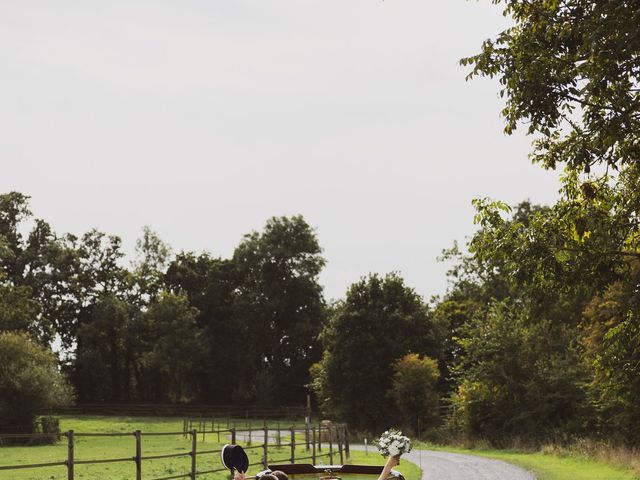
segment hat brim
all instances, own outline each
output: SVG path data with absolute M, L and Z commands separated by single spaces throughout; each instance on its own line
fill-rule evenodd
M 238 471 L 244 473 L 247 471 L 249 463 L 247 454 L 240 445 L 225 444 L 221 450 L 221 461 L 225 468 Z

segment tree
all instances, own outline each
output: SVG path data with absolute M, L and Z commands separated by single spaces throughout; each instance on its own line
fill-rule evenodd
M 122 264 L 124 254 L 120 237 L 92 229 L 79 238 L 68 233 L 61 241 L 66 251 L 69 252 L 63 276 L 66 280 L 68 294 L 64 295 L 64 315 L 56 323 L 57 331 L 61 338 L 63 347 L 71 350 L 78 338 L 80 328 L 91 322 L 96 307 L 105 297 L 115 297 L 127 303 L 132 296 L 131 274 Z
M 0 195 L 0 257 L 2 268 L 8 278 L 14 278 L 20 276 L 24 267 L 20 262 L 24 249 L 24 242 L 20 227 L 23 222 L 32 215 L 28 207 L 28 197 L 18 192 L 12 192 Z
M 39 330 L 37 324 L 37 319 L 40 312 L 40 307 L 37 301 L 32 298 L 30 287 L 24 286 L 14 286 L 9 282 L 3 281 L 4 274 L 0 273 L 0 332 L 5 331 L 15 331 L 28 332 L 37 337 Z
M 465 352 L 458 367 L 460 381 L 458 390 L 453 399 L 457 409 L 455 419 L 468 434 L 487 439 L 497 445 L 507 445 L 512 438 L 521 438 L 530 443 L 550 438 L 559 432 L 568 434 L 581 432 L 582 420 L 586 407 L 586 398 L 583 386 L 588 378 L 580 367 L 579 349 L 568 347 L 575 336 L 575 331 L 561 324 L 555 324 L 543 318 L 530 318 L 523 308 L 509 300 L 492 303 L 487 315 L 476 319 L 466 326 L 467 332 L 461 341 Z
M 618 277 L 616 257 L 596 256 L 585 247 L 585 239 L 576 234 L 565 214 L 568 203 L 561 201 L 551 207 L 541 207 L 524 202 L 512 208 L 502 203 L 484 199 L 475 201 L 479 228 L 468 243 L 469 254 L 459 258 L 455 272 L 453 289 L 435 309 L 455 321 L 454 337 L 448 344 L 452 350 L 450 369 L 456 388 L 452 397 L 456 410 L 454 419 L 467 433 L 503 444 L 516 436 L 534 443 L 556 435 L 581 433 L 588 413 L 586 389 L 590 377 L 579 340 L 583 326 L 583 307 L 599 289 Z M 616 238 L 599 233 L 586 240 L 615 244 Z
M 347 421 L 356 430 L 371 431 L 388 425 L 399 418 L 396 414 L 392 399 L 386 394 L 392 388 L 393 366 L 398 359 L 409 353 L 428 355 L 433 358 L 441 358 L 441 332 L 433 322 L 429 311 L 417 294 L 397 275 L 390 274 L 383 277 L 371 275 L 352 285 L 347 292 L 345 300 L 336 305 L 330 318 L 322 333 L 322 342 L 325 350 L 321 363 L 312 369 L 315 375 L 312 385 L 324 410 L 341 420 Z
M 459 341 L 463 333 L 463 329 L 471 320 L 475 314 L 485 308 L 486 303 L 482 286 L 463 281 L 455 284 L 452 289 L 442 298 L 434 298 L 433 312 L 434 324 L 439 325 L 442 332 L 441 337 L 442 358 L 438 364 L 440 372 L 439 389 L 444 397 L 448 397 L 457 387 L 457 380 L 453 374 L 453 370 L 460 362 L 464 351 Z
M 440 394 L 437 383 L 440 375 L 437 361 L 428 357 L 421 358 L 418 354 L 407 354 L 396 361 L 393 365 L 393 379 L 390 393 L 397 411 L 402 418 L 402 422 L 415 431 L 418 435 L 423 431 L 436 425 L 438 418 L 437 408 Z
M 167 293 L 163 293 L 150 305 L 144 316 L 149 332 L 145 357 L 143 361 L 144 367 L 154 373 L 156 398 L 163 398 L 175 402 L 185 402 L 198 398 L 199 394 L 197 382 L 196 367 L 201 363 L 205 346 L 202 341 L 201 333 L 196 324 L 197 309 L 189 305 L 188 299 L 184 296 Z
M 498 76 L 506 102 L 503 114 L 507 122 L 506 132 L 511 133 L 519 123 L 528 123 L 528 133 L 536 135 L 531 158 L 549 169 L 566 163 L 561 199 L 536 225 L 508 229 L 498 225 L 495 207 L 488 216 L 484 204 L 482 218 L 492 224 L 490 237 L 517 248 L 515 242 L 502 239 L 519 231 L 519 254 L 508 256 L 513 260 L 534 259 L 538 266 L 520 265 L 519 272 L 530 271 L 529 284 L 538 289 L 537 298 L 544 299 L 545 293 L 568 300 L 567 289 L 577 294 L 563 308 L 582 329 L 581 339 L 592 377 L 590 397 L 600 413 L 598 432 L 632 441 L 638 436 L 631 426 L 638 423 L 636 402 L 629 400 L 638 396 L 635 365 L 640 364 L 640 351 L 635 340 L 640 323 L 638 307 L 627 292 L 637 292 L 637 263 L 640 258 L 640 128 L 640 38 L 636 35 L 640 14 L 637 2 L 606 2 L 571 0 L 561 2 L 506 0 L 505 12 L 515 20 L 515 25 L 483 44 L 481 53 L 461 61 L 474 66 L 469 78 L 478 75 Z
M 637 445 L 640 440 L 640 407 L 637 401 L 640 395 L 640 300 L 637 294 L 640 277 L 640 262 L 632 261 L 626 279 L 612 283 L 603 293 L 594 296 L 586 308 L 584 314 L 582 342 L 585 348 L 585 358 L 594 371 L 590 394 L 593 402 L 598 411 L 598 420 L 595 425 L 599 434 L 630 444 Z
M 52 341 L 55 334 L 57 320 L 64 317 L 61 307 L 62 300 L 68 292 L 64 278 L 59 274 L 60 268 L 64 263 L 65 251 L 48 224 L 40 219 L 33 219 L 28 204 L 29 197 L 18 192 L 12 192 L 0 195 L 0 280 L 5 288 L 11 291 L 10 295 L 27 296 L 38 303 L 38 311 L 30 318 L 28 329 L 41 344 L 47 345 Z M 26 239 L 23 232 L 31 227 Z
M 83 402 L 131 400 L 132 365 L 133 357 L 131 342 L 136 340 L 131 331 L 131 306 L 113 294 L 104 294 L 93 305 L 77 333 L 77 346 L 72 376 L 78 391 L 79 400 Z
M 51 407 L 65 404 L 71 400 L 71 391 L 57 368 L 56 358 L 50 350 L 32 341 L 26 333 L 10 332 L 0 332 L 0 428 L 7 427 L 17 428 L 21 432 L 33 432 L 35 416 L 44 412 Z
M 171 263 L 165 276 L 165 282 L 169 291 L 174 294 L 187 296 L 190 305 L 197 309 L 196 321 L 200 334 L 201 343 L 205 348 L 202 361 L 195 368 L 202 400 L 212 403 L 230 403 L 251 401 L 252 392 L 248 386 L 252 383 L 256 368 L 252 352 L 247 352 L 247 344 L 257 343 L 253 338 L 254 333 L 237 311 L 236 298 L 239 287 L 239 278 L 234 261 L 213 257 L 205 253 L 198 255 L 188 252 L 180 252 Z M 220 389 L 220 385 L 227 382 L 229 371 L 234 371 L 235 381 L 224 389 Z M 222 349 L 215 345 L 224 345 Z
M 640 39 L 637 34 L 637 27 L 640 23 L 640 9 L 635 1 L 566 0 L 562 1 L 530 0 L 493 1 L 504 4 L 504 13 L 512 18 L 516 24 L 500 33 L 495 39 L 485 41 L 479 54 L 461 61 L 463 65 L 474 65 L 469 78 L 479 75 L 498 76 L 501 86 L 500 95 L 507 99 L 502 113 L 506 120 L 506 132 L 511 133 L 520 122 L 528 124 L 528 133 L 537 135 L 532 158 L 550 169 L 564 162 L 573 170 L 589 172 L 595 164 L 603 164 L 619 169 L 623 166 L 637 163 L 640 153 Z
M 146 225 L 143 229 L 143 236 L 136 241 L 136 251 L 137 257 L 133 264 L 133 269 L 132 274 L 137 296 L 137 302 L 143 305 L 158 295 L 163 287 L 163 282 L 165 273 L 169 265 L 171 254 L 171 248 L 160 239 L 161 238 Z
M 306 385 L 309 381 L 309 367 L 320 358 L 320 350 L 317 339 L 323 321 L 325 305 L 318 277 L 325 263 L 315 233 L 301 216 L 275 217 L 268 220 L 262 232 L 253 232 L 246 235 L 234 253 L 233 260 L 238 276 L 238 288 L 235 300 L 235 310 L 247 328 L 248 351 L 253 355 L 253 362 L 257 375 L 254 385 L 263 387 L 255 392 L 256 399 L 263 403 L 274 403 L 283 404 L 304 402 L 306 394 Z

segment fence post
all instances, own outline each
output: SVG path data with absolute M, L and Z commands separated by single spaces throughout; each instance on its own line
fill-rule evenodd
M 266 425 L 264 428 L 264 442 L 263 451 L 264 455 L 263 460 L 263 464 L 265 471 L 268 467 L 268 428 Z
M 322 430 L 322 425 L 320 421 L 318 424 L 318 452 L 321 452 L 322 450 L 321 446 Z
M 66 461 L 67 467 L 67 476 L 68 480 L 74 480 L 74 430 L 69 430 L 67 434 L 68 442 L 68 450 L 67 463 Z
M 142 480 L 141 459 L 141 431 L 137 429 L 134 433 L 135 439 L 135 455 L 134 459 L 136 464 L 136 480 Z
M 193 429 L 191 432 L 192 436 L 191 462 L 191 479 L 194 480 L 196 479 L 196 474 L 197 470 L 196 466 L 197 444 L 197 430 Z
M 236 444 L 236 430 L 235 428 L 231 428 L 230 430 L 231 434 L 231 445 Z M 234 480 L 234 471 L 231 467 L 230 472 L 229 480 Z M 218 430 L 218 439 L 219 437 L 219 428 Z
M 316 463 L 316 431 L 315 426 L 313 426 L 311 432 L 312 430 L 312 462 L 314 466 Z
M 308 418 L 306 418 L 305 425 L 305 439 L 306 451 L 308 452 L 310 448 L 310 444 L 309 446 L 310 440 L 309 423 Z
M 290 463 L 295 463 L 295 431 L 293 425 L 290 429 L 291 439 L 290 445 L 291 453 Z
M 348 427 L 346 424 L 343 426 L 344 438 L 344 442 L 345 451 L 347 462 L 351 461 L 350 460 L 350 449 L 348 431 Z
M 344 463 L 343 450 L 342 437 L 342 433 L 340 428 L 338 427 L 336 430 L 336 438 L 338 449 L 340 461 L 340 464 L 343 465 Z
M 329 453 L 329 460 L 331 465 L 333 465 L 333 445 L 331 428 L 329 425 L 327 430 L 328 432 Z

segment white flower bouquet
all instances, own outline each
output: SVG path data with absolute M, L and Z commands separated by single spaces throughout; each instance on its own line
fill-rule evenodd
M 385 457 L 391 456 L 394 457 L 398 457 L 403 454 L 411 451 L 412 447 L 411 440 L 407 437 L 402 435 L 401 431 L 393 429 L 389 429 L 382 434 L 376 443 L 379 451 Z

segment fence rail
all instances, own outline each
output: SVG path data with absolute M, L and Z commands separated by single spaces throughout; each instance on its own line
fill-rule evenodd
M 232 444 L 244 444 L 246 449 L 263 449 L 260 461 L 249 465 L 254 466 L 259 465 L 266 469 L 269 463 L 296 462 L 303 460 L 310 460 L 315 464 L 320 458 L 328 458 L 331 465 L 339 458 L 340 465 L 349 457 L 349 445 L 346 424 L 312 426 L 308 424 L 303 428 L 288 427 L 290 428 L 271 427 L 265 424 L 262 428 L 228 429 L 209 429 L 186 428 L 181 432 L 143 432 L 139 430 L 126 433 L 85 433 L 72 430 L 60 433 L 59 437 L 65 437 L 67 442 L 67 460 L 43 463 L 0 466 L 0 471 L 65 466 L 67 470 L 67 480 L 75 480 L 75 465 L 82 465 L 125 462 L 134 462 L 136 480 L 142 480 L 143 464 L 145 460 L 191 456 L 191 470 L 187 472 L 166 477 L 160 477 L 152 480 L 170 480 L 180 478 L 188 478 L 195 480 L 197 476 L 218 472 L 229 471 L 225 468 L 199 471 L 197 461 L 198 455 L 220 453 L 222 449 L 198 450 L 198 438 L 202 435 L 203 442 L 206 435 L 227 435 Z M 105 459 L 79 460 L 75 458 L 75 438 L 80 437 L 125 437 L 133 436 L 135 440 L 134 452 L 132 456 Z M 176 453 L 161 454 L 142 456 L 143 437 L 160 436 L 163 435 L 181 435 L 191 439 L 191 449 Z M 269 459 L 269 448 L 289 448 L 290 456 L 285 459 Z M 4 437 L 15 438 L 34 438 L 43 434 L 0 434 L 0 439 Z M 254 432 L 260 435 L 262 443 L 253 446 L 251 438 Z M 288 443 L 282 443 L 282 432 L 290 439 Z M 297 443 L 297 437 L 304 436 L 304 441 Z M 183 424 L 188 425 L 188 420 L 184 420 Z M 323 454 L 323 444 L 327 446 Z M 232 471 L 229 478 L 233 478 Z

